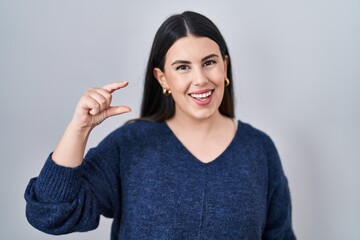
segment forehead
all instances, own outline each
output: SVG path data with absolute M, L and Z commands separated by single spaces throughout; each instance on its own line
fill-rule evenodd
M 170 62 L 180 60 L 197 61 L 210 54 L 216 54 L 220 56 L 220 50 L 218 44 L 214 41 L 209 38 L 205 37 L 196 37 L 191 35 L 189 36 L 183 37 L 177 40 L 169 49 L 166 55 L 166 62 Z

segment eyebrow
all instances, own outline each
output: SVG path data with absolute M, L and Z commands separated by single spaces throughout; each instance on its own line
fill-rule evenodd
M 192 62 L 185 60 L 178 60 L 174 61 L 171 65 L 172 66 L 176 64 L 189 64 Z M 208 59 L 215 57 L 220 57 L 216 54 L 211 54 L 209 55 L 208 55 L 201 59 L 201 62 L 206 61 Z

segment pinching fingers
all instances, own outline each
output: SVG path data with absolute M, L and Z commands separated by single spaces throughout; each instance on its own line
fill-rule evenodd
M 105 85 L 101 88 L 109 92 L 110 93 L 112 93 L 117 90 L 127 86 L 128 84 L 128 82 L 124 81 L 126 82 L 115 82 L 108 84 Z

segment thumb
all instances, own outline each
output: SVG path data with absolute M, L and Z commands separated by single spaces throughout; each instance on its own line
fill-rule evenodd
M 131 112 L 132 111 L 130 107 L 126 106 L 110 106 L 106 111 L 106 116 L 109 117 L 115 116 L 118 115 L 125 113 Z

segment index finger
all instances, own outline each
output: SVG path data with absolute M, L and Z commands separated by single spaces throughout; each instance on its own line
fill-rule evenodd
M 102 89 L 103 89 L 109 92 L 110 93 L 112 93 L 117 90 L 127 86 L 128 84 L 128 82 L 126 81 L 124 82 L 114 82 L 103 86 Z

